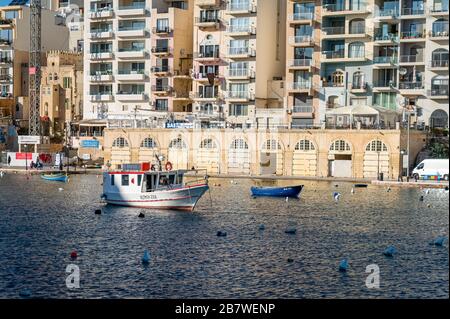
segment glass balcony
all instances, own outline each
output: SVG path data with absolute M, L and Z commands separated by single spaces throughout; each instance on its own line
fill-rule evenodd
M 240 68 L 242 69 L 229 69 L 228 74 L 229 77 L 250 77 L 250 73 L 249 69 L 245 68 Z
M 312 64 L 312 59 L 293 59 L 288 62 L 288 66 L 291 67 L 310 67 Z
M 249 25 L 230 25 L 228 28 L 227 32 L 230 33 L 240 33 L 255 34 L 257 29 Z
M 397 17 L 399 15 L 399 11 L 396 7 L 396 9 L 385 9 L 383 8 L 379 10 L 377 16 L 380 17 Z
M 303 35 L 299 36 L 290 36 L 289 39 L 289 43 L 292 45 L 311 45 L 314 43 L 311 35 Z
M 313 106 L 295 106 L 294 104 L 293 109 L 293 113 L 312 113 L 313 111 Z
M 246 100 L 250 98 L 250 93 L 247 91 L 229 91 L 228 94 L 228 98 L 231 99 L 244 99 Z
M 337 51 L 323 51 L 322 53 L 325 57 L 327 59 L 340 59 L 345 57 L 345 51 L 343 50 L 339 50 Z
M 322 31 L 328 35 L 341 35 L 345 34 L 345 28 L 344 26 L 341 26 L 337 27 L 322 27 Z
M 301 81 L 299 82 L 294 82 L 288 83 L 288 89 L 291 90 L 307 90 L 311 89 L 312 86 L 310 81 Z
M 399 38 L 398 34 L 391 33 L 383 34 L 377 33 L 379 34 L 375 34 L 374 39 L 376 41 L 387 41 L 398 42 Z
M 399 89 L 402 90 L 420 90 L 424 88 L 423 83 L 424 82 L 399 82 Z
M 429 90 L 427 95 L 432 96 L 448 96 L 449 94 L 449 90 L 448 85 L 440 85 L 436 86 L 432 86 L 431 90 Z
M 298 13 L 294 13 L 289 16 L 290 20 L 293 21 L 309 20 L 313 20 L 314 18 L 314 13 L 312 12 L 296 12 Z
M 423 56 L 413 55 L 401 55 L 400 58 L 400 63 L 423 63 Z
M 449 65 L 449 60 L 439 59 L 441 60 L 432 60 L 430 64 L 430 67 L 435 68 L 447 68 Z
M 389 80 L 391 81 L 386 80 L 384 81 L 375 81 L 373 84 L 374 87 L 383 88 L 395 88 L 397 85 L 396 81 Z
M 253 54 L 254 50 L 248 47 L 229 47 L 228 50 L 228 55 L 231 56 L 238 56 L 236 55 L 242 56 L 240 55 L 250 56 Z
M 405 32 L 401 32 L 401 38 L 402 40 L 407 39 L 420 39 L 425 38 L 425 34 L 422 32 L 412 31 L 409 31 Z
M 398 63 L 398 59 L 397 56 L 379 56 L 374 58 L 373 60 L 375 64 L 396 64 Z
M 227 6 L 227 11 L 231 12 L 232 13 L 246 13 L 255 12 L 256 10 L 256 8 L 248 1 L 230 1 Z
M 424 9 L 412 8 L 402 8 L 402 15 L 424 15 L 425 11 Z

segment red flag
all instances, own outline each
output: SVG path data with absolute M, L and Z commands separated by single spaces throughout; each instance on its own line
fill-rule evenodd
M 36 74 L 36 67 L 29 67 L 29 75 L 33 75 Z

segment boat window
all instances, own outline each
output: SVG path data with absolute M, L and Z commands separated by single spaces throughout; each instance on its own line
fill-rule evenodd
M 115 184 L 115 175 L 110 175 L 111 179 L 111 186 L 114 186 Z
M 183 180 L 183 174 L 178 174 L 177 176 L 177 180 L 176 184 L 182 184 Z
M 138 183 L 137 181 L 138 186 L 141 186 L 142 180 L 142 175 L 138 175 L 137 179 Z
M 129 186 L 129 175 L 122 175 L 122 186 Z
M 171 185 L 175 184 L 175 179 L 176 175 L 172 174 L 170 175 L 169 176 L 169 184 Z
M 168 177 L 165 175 L 161 175 L 159 179 L 159 186 L 164 186 L 168 185 Z

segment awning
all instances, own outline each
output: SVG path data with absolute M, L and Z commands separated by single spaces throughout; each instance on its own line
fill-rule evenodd
M 346 106 L 337 108 L 326 112 L 326 115 L 342 115 L 361 116 L 378 116 L 380 112 L 377 110 L 369 106 L 359 105 L 357 106 Z
M 76 123 L 72 123 L 72 124 L 82 126 L 92 127 L 99 126 L 107 126 L 107 124 L 106 120 L 82 120 Z

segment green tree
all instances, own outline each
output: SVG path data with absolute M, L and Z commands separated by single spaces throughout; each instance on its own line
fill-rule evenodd
M 433 158 L 444 159 L 449 157 L 449 151 L 447 146 L 443 144 L 439 143 L 433 143 L 430 148 L 431 154 Z

